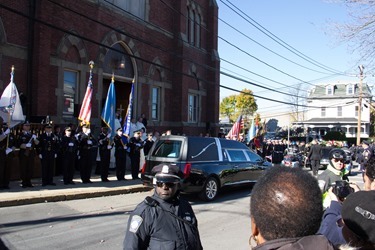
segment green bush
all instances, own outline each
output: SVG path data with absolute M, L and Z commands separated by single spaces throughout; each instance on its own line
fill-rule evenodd
M 340 141 L 347 141 L 347 139 L 345 133 L 337 131 L 328 131 L 323 137 L 323 139 L 327 141 L 331 140 Z

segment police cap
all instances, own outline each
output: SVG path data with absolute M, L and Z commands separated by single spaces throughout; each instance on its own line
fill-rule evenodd
M 158 165 L 154 166 L 151 172 L 154 175 L 157 182 L 179 182 L 181 178 L 180 176 L 182 176 L 182 173 L 177 165 L 173 164 L 170 164 L 162 163 Z

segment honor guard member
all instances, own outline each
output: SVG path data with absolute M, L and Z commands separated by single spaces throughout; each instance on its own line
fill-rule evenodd
M 154 143 L 153 137 L 153 133 L 148 133 L 147 138 L 145 142 L 143 150 L 144 150 L 145 159 L 146 157 L 147 159 L 147 155 L 148 155 L 150 150 Z
M 92 136 L 89 124 L 84 124 L 82 127 L 82 132 L 78 135 L 79 141 L 79 158 L 80 176 L 83 184 L 90 183 L 92 183 L 91 179 L 90 181 L 92 168 L 93 158 L 93 152 L 95 144 L 95 138 Z
M 38 140 L 36 135 L 31 133 L 30 128 L 30 124 L 27 120 L 23 125 L 22 132 L 18 136 L 16 142 L 16 146 L 20 149 L 19 153 L 19 157 L 20 175 L 22 182 L 21 184 L 23 188 L 33 187 L 31 180 L 33 173 L 34 166 L 35 150 L 35 146 L 39 144 L 39 140 Z
M 0 190 L 5 189 L 9 189 L 11 162 L 14 156 L 14 149 L 15 149 L 14 145 L 15 143 L 14 138 L 9 128 L 7 128 L 6 124 L 3 123 L 3 119 L 0 115 L 0 160 L 0 174 Z
M 51 124 L 47 124 L 44 128 L 44 133 L 40 135 L 39 139 L 40 143 L 39 142 L 38 148 L 39 158 L 41 159 L 42 171 L 42 186 L 50 185 L 53 186 L 57 186 L 53 181 L 54 172 L 55 168 L 55 159 L 57 156 L 57 152 L 58 140 L 56 136 L 52 132 L 52 128 Z
M 140 150 L 143 148 L 144 144 L 144 143 L 141 138 L 141 131 L 139 130 L 135 131 L 133 137 L 130 138 L 128 145 L 130 148 L 130 153 L 129 153 L 131 161 L 131 169 L 132 179 L 139 179 L 138 174 L 139 174 L 140 162 Z
M 198 223 L 190 203 L 179 197 L 179 187 L 181 172 L 176 165 L 164 164 L 159 164 L 152 169 L 152 173 L 155 174 L 153 181 L 155 188 L 154 196 L 148 197 L 136 207 L 130 216 L 127 226 L 126 234 L 123 245 L 123 249 L 127 250 L 136 249 L 171 249 L 198 250 L 203 249 L 201 243 L 198 228 Z
M 108 127 L 101 127 L 101 132 L 98 139 L 99 152 L 100 156 L 100 160 L 101 168 L 100 166 L 101 176 L 101 180 L 104 182 L 109 182 L 108 178 L 110 161 L 111 154 L 112 144 L 110 140 L 111 135 L 109 131 Z
M 75 166 L 76 158 L 78 150 L 78 141 L 76 137 L 72 136 L 72 131 L 71 127 L 66 127 L 64 136 L 62 137 L 61 144 L 62 162 L 63 176 L 63 180 L 65 185 L 71 184 L 75 184 L 73 180 L 75 170 Z
M 54 134 L 57 141 L 57 149 L 56 147 L 57 156 L 55 160 L 55 176 L 61 176 L 63 173 L 62 163 L 62 159 L 61 157 L 62 153 L 61 142 L 63 135 L 61 131 L 61 127 L 58 125 L 54 125 L 53 130 L 54 130 L 53 133 Z
M 127 180 L 125 179 L 126 167 L 127 151 L 128 149 L 127 144 L 128 143 L 124 143 L 123 138 L 127 142 L 127 137 L 124 136 L 121 128 L 117 128 L 116 134 L 114 138 L 115 155 L 116 167 L 116 174 L 117 180 L 121 181 L 122 180 Z

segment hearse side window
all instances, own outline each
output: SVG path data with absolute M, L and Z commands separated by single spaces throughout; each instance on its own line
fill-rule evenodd
M 182 143 L 181 141 L 163 140 L 159 140 L 156 145 L 154 151 L 152 152 L 152 156 L 158 157 L 173 158 L 179 158 L 180 154 L 181 145 Z
M 247 161 L 246 157 L 243 151 L 241 150 L 227 150 L 228 153 L 231 161 L 233 162 L 246 161 Z
M 248 156 L 252 162 L 260 161 L 262 160 L 260 156 L 256 154 L 249 151 L 246 152 Z

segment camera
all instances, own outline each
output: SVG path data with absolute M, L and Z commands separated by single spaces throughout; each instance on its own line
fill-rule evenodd
M 350 194 L 354 192 L 354 190 L 349 184 L 347 181 L 336 181 L 334 185 L 333 186 L 332 192 L 340 199 L 342 200 L 344 199 Z

